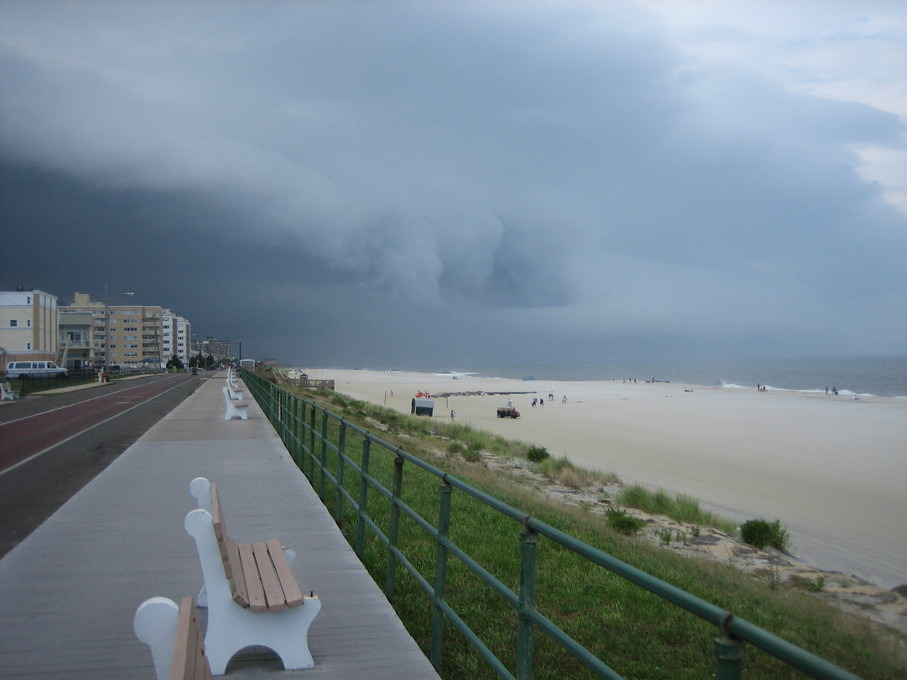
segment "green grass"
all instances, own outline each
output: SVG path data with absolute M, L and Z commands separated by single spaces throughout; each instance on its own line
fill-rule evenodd
M 685 494 L 672 495 L 663 489 L 652 490 L 638 484 L 624 487 L 615 499 L 620 505 L 637 508 L 651 514 L 664 515 L 680 522 L 717 528 L 731 535 L 736 535 L 737 529 L 735 524 L 708 511 L 702 510 L 697 499 Z
M 515 458 L 530 447 L 494 437 L 482 438 L 463 426 L 436 423 L 431 419 L 389 415 L 368 404 L 343 400 L 330 408 L 398 446 L 496 498 L 624 562 L 739 616 L 868 680 L 892 680 L 905 676 L 904 636 L 880 630 L 860 618 L 847 616 L 798 587 L 771 587 L 762 580 L 743 575 L 730 567 L 682 557 L 612 530 L 607 517 L 551 503 L 483 465 L 464 461 L 461 453 L 477 447 Z M 714 627 L 549 540 L 538 539 L 537 609 L 628 680 L 695 679 L 714 677 L 713 641 L 719 634 Z M 520 536 L 524 526 L 454 489 L 449 539 L 502 583 L 517 592 L 520 578 Z M 515 668 L 516 613 L 502 598 L 457 559 L 449 559 L 446 601 L 512 672 Z M 403 623 L 427 654 L 431 639 L 431 606 L 427 595 L 413 577 L 398 565 L 394 590 L 389 596 Z M 459 632 L 446 625 L 441 675 L 446 680 L 479 680 L 498 677 Z M 402 502 L 434 525 L 437 521 L 440 480 L 409 461 L 404 465 Z M 534 679 L 593 678 L 591 673 L 539 630 L 535 631 Z M 421 525 L 401 513 L 398 546 L 429 584 L 433 584 L 437 547 Z M 792 679 L 804 676 L 751 646 L 747 646 L 744 676 L 749 680 Z M 382 542 L 369 530 L 362 560 L 379 585 L 386 583 L 388 554 Z M 372 444 L 369 473 L 387 489 L 393 488 L 394 455 Z M 384 533 L 390 532 L 390 503 L 373 489 L 367 500 L 367 512 Z M 694 512 L 696 504 L 656 490 L 645 502 L 695 515 L 697 524 L 711 525 Z M 357 516 L 346 502 L 338 524 L 352 543 Z M 345 453 L 357 462 L 361 460 L 361 440 L 347 433 Z M 347 466 L 344 476 L 346 489 L 352 498 L 358 498 L 359 480 Z M 328 488 L 324 502 L 333 512 L 338 494 Z M 329 469 L 336 475 L 336 455 L 329 454 Z M 331 440 L 337 442 L 337 424 L 330 422 Z

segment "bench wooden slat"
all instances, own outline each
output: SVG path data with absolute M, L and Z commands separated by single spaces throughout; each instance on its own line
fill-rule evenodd
M 186 597 L 180 604 L 171 670 L 171 678 L 183 678 L 187 677 L 186 671 L 191 659 L 190 650 L 190 643 L 193 653 L 195 649 L 195 640 L 193 640 L 194 604 L 190 598 L 190 606 L 186 606 Z
M 228 544 L 229 555 L 224 565 L 225 567 L 225 573 L 232 587 L 234 600 L 244 607 L 249 607 L 250 603 L 248 589 L 243 570 L 240 550 L 241 546 L 234 541 L 230 540 Z
M 284 598 L 288 607 L 292 607 L 299 606 L 304 604 L 304 597 L 297 583 L 289 563 L 278 539 L 271 539 L 267 544 L 269 553 L 283 592 Z
M 266 542 L 260 541 L 252 544 L 255 559 L 268 610 L 278 610 L 287 608 L 286 600 Z
M 267 603 L 260 578 L 253 578 L 245 579 L 245 586 L 248 603 L 248 607 L 252 610 L 258 612 L 267 610 Z M 257 573 L 257 567 L 252 547 L 250 544 L 238 544 L 241 567 L 243 574 L 253 575 Z
M 193 598 L 189 596 L 184 598 L 180 603 L 171 673 L 171 680 L 211 680 L 212 676 L 204 648 L 204 640 L 197 621 L 197 612 Z

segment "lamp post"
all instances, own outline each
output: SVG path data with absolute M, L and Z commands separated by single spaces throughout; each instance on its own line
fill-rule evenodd
M 104 364 L 103 369 L 105 374 L 109 372 L 109 353 L 110 335 L 109 312 L 109 306 L 110 300 L 119 296 L 132 296 L 136 293 L 132 291 L 118 293 L 111 295 L 108 292 L 108 285 L 105 281 L 105 312 L 104 316 L 105 326 L 104 357 Z

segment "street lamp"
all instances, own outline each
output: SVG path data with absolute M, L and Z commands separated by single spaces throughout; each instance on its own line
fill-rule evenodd
M 121 296 L 133 296 L 135 293 L 131 291 L 118 293 L 111 295 L 108 292 L 108 285 L 105 281 L 105 312 L 104 316 L 105 322 L 104 362 L 104 371 L 105 373 L 109 372 L 109 353 L 110 335 L 109 312 L 109 304 L 111 299 Z

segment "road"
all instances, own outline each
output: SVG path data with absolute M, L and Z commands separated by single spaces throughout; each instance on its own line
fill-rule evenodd
M 31 395 L 21 400 L 3 403 L 0 413 L 0 557 L 6 554 L 80 489 L 104 469 L 153 425 L 198 388 L 205 376 L 180 374 L 155 376 L 48 395 Z

